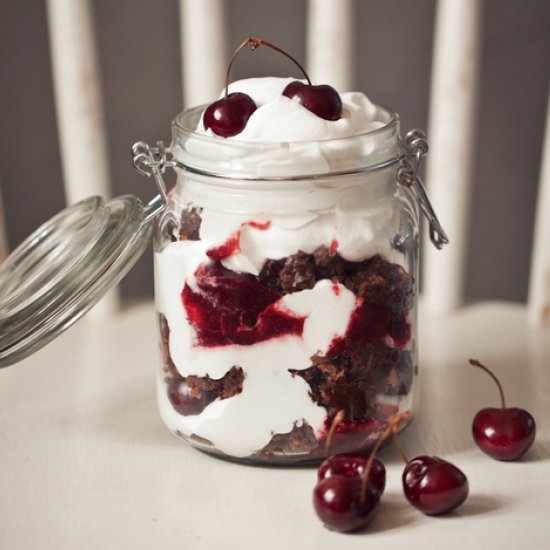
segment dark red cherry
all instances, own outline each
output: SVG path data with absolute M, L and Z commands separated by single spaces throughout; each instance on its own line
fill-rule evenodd
M 342 101 L 337 91 L 332 87 L 328 85 L 316 85 L 308 84 L 298 81 L 292 81 L 287 85 L 283 91 L 284 96 L 297 101 L 307 109 L 323 119 L 333 121 L 341 119 L 342 111 Z
M 534 418 L 526 410 L 519 408 L 486 408 L 479 411 L 473 420 L 472 431 L 474 440 L 480 449 L 488 455 L 495 459 L 508 461 L 515 460 L 523 456 L 533 443 L 536 433 L 536 426 Z
M 364 527 L 374 518 L 379 507 L 380 501 L 379 494 L 368 485 L 363 498 L 361 498 L 362 486 L 361 477 L 345 477 L 340 474 L 320 480 L 314 488 L 313 497 L 314 508 L 318 516 L 328 528 L 338 531 L 345 532 L 355 531 Z
M 204 113 L 203 122 L 205 129 L 211 129 L 215 134 L 225 138 L 239 134 L 245 127 L 252 113 L 256 110 L 256 106 L 251 97 L 246 94 L 239 92 L 234 92 L 214 102 L 208 106 Z
M 351 477 L 361 478 L 364 474 L 369 459 L 369 455 L 350 453 L 342 453 L 330 456 L 322 462 L 318 469 L 318 481 L 336 476 Z M 374 457 L 368 477 L 369 485 L 380 497 L 385 489 L 386 477 L 386 471 L 382 462 Z
M 483 452 L 495 459 L 508 461 L 515 460 L 523 456 L 533 443 L 536 433 L 536 422 L 529 412 L 521 408 L 514 408 L 506 407 L 504 395 L 501 384 L 495 375 L 485 366 L 478 361 L 471 359 L 470 364 L 480 368 L 492 377 L 498 386 L 501 398 L 501 408 L 485 408 L 479 411 L 474 418 L 472 426 L 472 433 L 475 442 Z
M 402 476 L 403 490 L 408 501 L 414 506 L 426 514 L 431 515 L 445 514 L 455 509 L 463 503 L 467 497 L 469 489 L 468 480 L 461 470 L 452 464 L 440 458 L 431 456 L 418 456 L 407 463 Z

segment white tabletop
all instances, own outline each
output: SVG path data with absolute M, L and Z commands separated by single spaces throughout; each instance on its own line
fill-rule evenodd
M 152 302 L 132 308 L 106 322 L 84 319 L 35 355 L 0 372 L 0 546 L 1 550 L 51 549 L 263 549 L 408 549 L 422 548 L 469 549 L 547 549 L 550 539 L 550 329 L 528 329 L 523 306 L 495 303 L 474 305 L 446 318 L 422 318 L 420 339 L 421 403 L 417 418 L 401 440 L 409 455 L 435 454 L 453 461 L 470 479 L 470 497 L 460 509 L 447 517 L 427 517 L 409 506 L 402 495 L 400 481 L 403 464 L 391 447 L 380 455 L 388 470 L 387 487 L 378 516 L 365 532 L 349 536 L 325 530 L 313 512 L 311 494 L 315 481 L 315 470 L 262 468 L 233 464 L 198 452 L 170 434 L 157 415 L 155 396 L 155 370 L 157 366 L 156 321 Z M 467 359 L 474 356 L 494 369 L 503 384 L 509 405 L 525 406 L 538 421 L 536 444 L 520 462 L 499 463 L 482 454 L 472 442 L 469 428 L 477 409 L 498 404 L 498 389 L 484 373 L 467 365 Z

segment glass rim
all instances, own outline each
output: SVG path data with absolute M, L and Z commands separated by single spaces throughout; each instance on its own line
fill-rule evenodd
M 321 180 L 335 176 L 358 174 L 377 171 L 397 164 L 403 159 L 404 149 L 400 133 L 400 116 L 391 109 L 377 104 L 377 119 L 382 125 L 354 135 L 316 140 L 276 141 L 242 140 L 209 135 L 196 131 L 205 106 L 200 104 L 176 115 L 172 122 L 172 141 L 170 147 L 175 167 L 188 173 L 190 177 L 199 177 L 243 183 L 254 181 L 304 181 Z
M 176 115 L 172 121 L 173 135 L 182 133 L 194 139 L 198 139 L 202 141 L 213 142 L 219 141 L 225 145 L 232 145 L 246 147 L 261 147 L 265 148 L 276 147 L 280 147 L 287 144 L 308 146 L 308 144 L 329 143 L 341 143 L 353 140 L 364 139 L 368 137 L 374 137 L 385 133 L 399 126 L 400 121 L 400 117 L 398 113 L 388 107 L 376 104 L 376 108 L 388 119 L 384 121 L 382 126 L 371 130 L 350 136 L 313 140 L 301 140 L 261 141 L 241 140 L 233 138 L 229 139 L 205 134 L 196 131 L 196 126 L 202 113 L 209 104 L 202 104 L 184 110 Z M 193 120 L 193 125 L 188 124 Z

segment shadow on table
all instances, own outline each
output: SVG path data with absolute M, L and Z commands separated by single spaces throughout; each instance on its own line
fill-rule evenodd
M 385 494 L 382 499 L 381 507 L 374 521 L 368 528 L 368 533 L 379 533 L 412 525 L 416 522 L 421 522 L 426 517 L 419 511 L 415 509 L 408 503 L 403 495 L 399 494 Z M 493 496 L 483 495 L 470 495 L 464 504 L 459 508 L 453 512 L 440 516 L 429 516 L 436 521 L 442 519 L 447 519 L 483 515 L 492 513 L 505 506 L 504 501 Z
M 489 495 L 470 494 L 467 499 L 461 507 L 451 514 L 462 517 L 477 516 L 492 513 L 506 506 L 505 501 Z
M 368 533 L 380 533 L 395 529 L 399 529 L 416 522 L 416 511 L 410 505 L 402 494 L 396 494 L 386 493 L 382 497 L 380 509 L 376 517 L 372 523 L 368 528 Z

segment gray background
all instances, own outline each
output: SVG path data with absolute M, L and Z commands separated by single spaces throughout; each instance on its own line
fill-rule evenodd
M 533 224 L 550 69 L 550 0 L 486 0 L 483 4 L 483 22 L 479 111 L 473 180 L 474 194 L 471 209 L 471 226 L 466 293 L 468 299 L 503 299 L 523 301 L 526 297 Z M 53 98 L 45 2 L 36 0 L 0 0 L 0 178 L 6 211 L 9 246 L 16 246 L 30 231 L 64 206 L 63 190 Z M 132 192 L 147 200 L 153 191 L 151 183 L 133 172 L 128 149 L 135 140 L 169 142 L 171 118 L 182 108 L 178 2 L 174 0 L 97 0 L 93 1 L 105 101 L 114 195 Z M 366 92 L 373 100 L 393 107 L 401 114 L 404 129 L 416 127 L 426 128 L 435 5 L 435 0 L 354 0 L 356 88 Z M 305 0 L 227 0 L 230 50 L 251 34 L 276 42 L 301 60 L 305 59 Z M 244 55 L 235 66 L 235 78 L 273 74 L 289 77 L 288 63 L 271 55 Z M 152 295 L 152 263 L 150 250 L 122 283 L 123 296 L 131 298 Z

